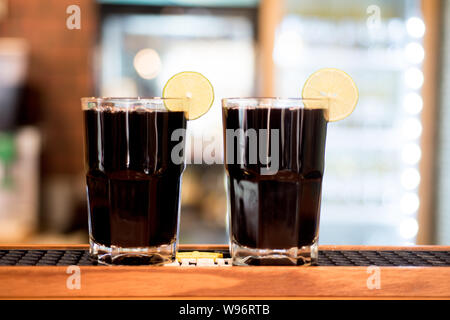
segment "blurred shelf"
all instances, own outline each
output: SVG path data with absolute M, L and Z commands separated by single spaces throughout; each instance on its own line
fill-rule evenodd
M 279 69 L 287 69 L 291 72 L 298 70 L 308 70 L 323 67 L 323 61 L 326 61 L 328 67 L 331 65 L 346 70 L 358 69 L 358 72 L 365 71 L 369 71 L 378 73 L 382 73 L 388 71 L 402 72 L 411 65 L 405 59 L 404 49 L 400 49 L 374 48 L 376 49 L 353 47 L 323 46 L 314 46 L 305 44 L 305 47 L 300 54 L 295 52 L 298 59 L 294 61 L 295 57 L 286 57 L 292 62 L 289 66 L 277 65 Z M 333 52 L 332 56 L 329 52 Z
M 345 127 L 338 127 L 327 135 L 327 152 L 332 152 L 336 150 L 341 150 L 341 148 L 350 149 L 349 152 L 353 149 L 354 153 L 361 153 L 361 151 L 372 150 L 397 151 L 401 140 L 400 130 L 388 128 L 369 128 L 365 127 L 362 131 L 360 127 L 351 128 Z
M 20 242 L 26 245 L 30 245 L 39 244 L 45 246 L 51 244 L 57 243 L 63 245 L 72 245 L 85 244 L 88 239 L 88 235 L 86 231 L 77 231 L 65 234 L 48 232 L 36 233 L 31 233 L 26 237 L 20 240 Z M 7 243 L 4 241 L 0 241 L 0 247 Z M 11 243 L 11 240 L 8 242 Z

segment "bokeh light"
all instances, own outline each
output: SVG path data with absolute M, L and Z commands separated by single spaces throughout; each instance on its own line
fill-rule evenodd
M 134 59 L 134 67 L 136 71 L 142 78 L 147 79 L 153 79 L 158 75 L 161 70 L 162 64 L 158 53 L 153 49 L 147 48 L 139 51 L 136 55 Z
M 423 106 L 423 101 L 422 97 L 418 93 L 412 92 L 407 94 L 406 94 L 403 99 L 403 107 L 404 109 L 408 114 L 415 115 L 419 114 L 422 110 Z
M 412 17 L 407 20 L 406 25 L 407 31 L 410 36 L 414 38 L 420 38 L 424 36 L 425 32 L 426 29 L 425 24 L 421 18 L 416 17 Z
M 400 223 L 399 230 L 401 236 L 406 239 L 412 238 L 416 236 L 419 228 L 417 220 L 413 218 L 409 218 L 404 220 Z
M 425 52 L 423 46 L 420 44 L 416 42 L 410 42 L 405 48 L 405 56 L 407 60 L 411 63 L 416 64 L 418 64 L 422 62 L 425 56 Z
M 417 194 L 412 192 L 406 192 L 401 198 L 401 209 L 402 213 L 409 215 L 413 214 L 418 210 L 420 203 L 420 202 L 419 198 Z
M 404 170 L 401 176 L 401 182 L 403 187 L 408 190 L 412 190 L 418 187 L 418 186 L 420 182 L 420 175 L 418 170 L 413 168 L 409 168 Z
M 420 69 L 416 68 L 410 68 L 405 71 L 404 77 L 405 75 L 405 83 L 409 88 L 414 89 L 420 89 L 423 84 L 424 80 L 424 76 L 422 71 Z
M 413 165 L 418 163 L 420 161 L 421 155 L 421 149 L 419 145 L 415 143 L 411 143 L 406 145 L 405 145 L 402 150 L 402 158 L 403 162 L 409 165 Z
M 402 132 L 404 137 L 408 139 L 415 139 L 419 138 L 422 132 L 422 125 L 419 119 L 414 118 L 410 118 L 406 120 L 405 120 L 402 127 Z

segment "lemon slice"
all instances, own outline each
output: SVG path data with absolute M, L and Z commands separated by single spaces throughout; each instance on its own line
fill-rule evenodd
M 312 74 L 306 81 L 302 91 L 302 98 L 307 99 L 328 98 L 328 112 L 325 113 L 328 121 L 336 121 L 341 120 L 349 116 L 354 110 L 358 101 L 359 96 L 357 86 L 351 77 L 342 70 L 330 68 L 321 69 Z M 305 100 L 304 104 L 307 108 L 309 104 L 316 104 L 312 101 Z
M 197 72 L 186 71 L 178 73 L 173 76 L 168 80 L 163 89 L 163 98 L 175 98 L 175 99 L 164 100 L 164 104 L 169 111 L 185 111 L 188 120 L 193 120 L 198 118 L 205 114 L 212 106 L 214 99 L 214 92 L 213 87 L 209 80 L 201 74 Z M 184 103 L 180 103 L 176 98 L 185 98 Z

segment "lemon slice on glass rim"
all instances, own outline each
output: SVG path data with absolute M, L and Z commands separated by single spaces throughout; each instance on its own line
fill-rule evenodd
M 341 70 L 332 68 L 325 68 L 314 72 L 305 82 L 302 92 L 302 96 L 305 100 L 304 104 L 307 108 L 310 103 L 312 108 L 315 102 L 308 101 L 307 99 L 319 99 L 328 98 L 328 109 L 325 113 L 327 120 L 331 122 L 341 120 L 349 116 L 354 110 L 357 104 L 359 96 L 358 89 L 354 81 L 348 74 Z
M 165 106 L 169 111 L 185 111 L 186 117 L 189 120 L 197 119 L 209 111 L 214 101 L 214 92 L 213 87 L 210 81 L 200 73 L 191 71 L 185 71 L 176 74 L 168 80 L 163 89 L 163 98 L 169 98 L 163 102 Z

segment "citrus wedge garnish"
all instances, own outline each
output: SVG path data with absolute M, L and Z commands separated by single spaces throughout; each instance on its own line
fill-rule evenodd
M 349 116 L 354 110 L 358 101 L 359 96 L 357 86 L 351 77 L 342 70 L 330 68 L 321 69 L 312 74 L 306 81 L 302 91 L 302 96 L 305 101 L 304 103 L 307 108 L 309 104 L 313 104 L 316 102 L 307 99 L 319 99 L 328 98 L 328 110 L 325 114 L 329 122 L 341 120 Z
M 187 120 L 193 120 L 198 118 L 205 114 L 212 106 L 214 99 L 214 91 L 212 85 L 208 79 L 198 72 L 187 71 L 178 73 L 173 76 L 168 80 L 163 89 L 163 98 L 170 98 L 164 101 L 165 107 L 170 111 L 185 111 Z M 180 103 L 180 98 L 183 99 L 184 103 Z

